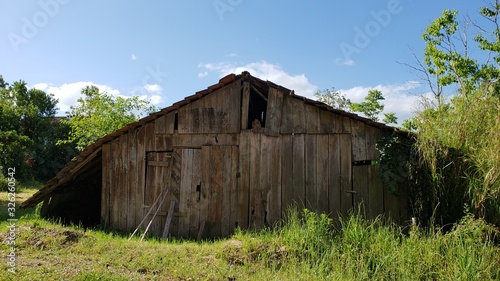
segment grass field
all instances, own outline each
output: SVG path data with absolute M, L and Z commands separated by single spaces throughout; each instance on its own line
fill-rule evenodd
M 367 221 L 358 216 L 352 216 L 341 221 L 341 227 L 334 229 L 329 218 L 306 211 L 291 212 L 281 227 L 257 232 L 238 232 L 228 239 L 201 242 L 174 240 L 162 241 L 151 239 L 142 242 L 135 239 L 130 241 L 122 235 L 95 230 L 87 230 L 77 227 L 65 227 L 39 218 L 35 210 L 22 211 L 18 209 L 16 215 L 23 216 L 16 224 L 15 254 L 16 258 L 15 274 L 10 272 L 7 257 L 11 249 L 7 243 L 10 231 L 7 219 L 7 194 L 3 191 L 0 196 L 0 226 L 3 243 L 0 248 L 3 260 L 0 266 L 0 280 L 320 280 L 500 280 L 500 247 L 493 242 L 498 233 L 496 229 L 479 220 L 467 217 L 450 232 L 442 233 L 437 229 L 406 229 L 385 223 L 381 220 Z M 22 201 L 35 192 L 36 188 L 23 188 L 17 192 L 17 200 Z

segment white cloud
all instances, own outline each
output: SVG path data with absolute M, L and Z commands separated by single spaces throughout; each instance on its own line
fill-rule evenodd
M 394 112 L 398 118 L 398 124 L 401 124 L 403 120 L 410 118 L 418 108 L 419 100 L 422 95 L 412 94 L 411 91 L 421 87 L 420 83 L 414 81 L 410 81 L 401 84 L 379 85 L 372 87 L 359 86 L 348 89 L 340 89 L 339 91 L 353 102 L 362 102 L 368 93 L 369 90 L 377 90 L 381 91 L 385 99 L 381 102 L 385 105 L 384 111 L 385 113 Z
M 161 86 L 157 84 L 147 84 L 143 86 L 145 87 L 144 88 L 147 92 L 152 93 L 161 93 L 163 90 Z
M 157 105 L 161 103 L 163 99 L 162 96 L 158 95 L 152 95 L 150 98 L 151 104 L 153 105 Z
M 134 54 L 131 55 L 131 60 L 136 60 L 139 58 Z
M 334 61 L 339 65 L 350 66 L 354 66 L 355 64 L 356 63 L 352 60 L 350 59 L 346 59 L 338 58 Z
M 261 79 L 265 79 L 295 91 L 296 94 L 308 97 L 313 97 L 318 88 L 317 86 L 310 83 L 304 74 L 291 75 L 284 71 L 280 66 L 269 63 L 264 61 L 250 63 L 242 66 L 237 66 L 231 63 L 225 62 L 200 65 L 204 68 L 210 71 L 218 72 L 221 77 L 231 73 L 239 74 L 244 71 L 249 71 L 252 75 Z
M 198 73 L 198 78 L 204 78 L 204 77 L 208 76 L 208 72 L 205 71 L 205 72 Z

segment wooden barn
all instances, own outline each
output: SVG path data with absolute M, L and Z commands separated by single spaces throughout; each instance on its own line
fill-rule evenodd
M 383 213 L 399 223 L 409 218 L 406 197 L 395 197 L 383 187 L 377 162 L 376 140 L 384 134 L 394 133 L 396 129 L 295 94 L 290 90 L 268 81 L 263 81 L 245 72 L 239 75 L 228 75 L 210 87 L 102 138 L 87 148 L 33 196 L 23 203 L 22 207 L 32 207 L 43 201 L 41 212 L 43 216 L 61 218 L 66 221 L 80 222 L 86 225 L 100 225 L 107 229 L 132 232 L 144 220 L 143 228 L 153 218 L 149 231 L 156 236 L 167 236 L 199 238 L 229 236 L 235 228 L 260 228 L 274 225 L 290 205 L 328 214 L 333 218 L 346 214 L 363 201 L 366 215 L 371 218 Z

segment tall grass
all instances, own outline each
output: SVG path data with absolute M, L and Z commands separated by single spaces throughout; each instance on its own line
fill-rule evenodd
M 456 186 L 453 181 L 461 178 L 466 184 L 466 200 L 476 216 L 485 218 L 500 226 L 500 96 L 485 89 L 480 89 L 456 96 L 448 103 L 435 105 L 428 101 L 423 103 L 421 111 L 416 116 L 418 131 L 417 144 L 425 159 L 430 166 L 433 172 L 437 189 L 447 189 L 452 195 Z M 455 171 L 449 174 L 450 167 L 454 167 Z
M 41 219 L 36 213 L 27 215 L 18 222 L 18 235 L 16 243 L 17 262 L 15 275 L 7 272 L 7 263 L 0 263 L 0 280 L 254 280 L 498 280 L 500 276 L 500 249 L 493 241 L 499 237 L 498 230 L 482 220 L 467 215 L 446 234 L 439 229 L 426 229 L 415 226 L 409 229 L 391 224 L 380 218 L 367 220 L 356 214 L 342 219 L 335 226 L 327 215 L 305 211 L 289 211 L 281 226 L 257 231 L 238 231 L 228 239 L 200 242 L 176 240 L 163 241 L 156 239 L 141 241 L 137 239 L 128 240 L 126 236 L 72 226 L 65 226 Z M 8 247 L 4 242 L 0 247 L 0 252 L 7 253 Z M 6 229 L 6 222 L 0 222 L 0 228 Z
M 421 229 L 416 225 L 410 230 L 391 224 L 385 223 L 379 218 L 369 221 L 356 214 L 341 220 L 341 228 L 334 229 L 329 218 L 324 215 L 320 215 L 304 210 L 300 216 L 297 212 L 289 213 L 284 225 L 277 230 L 254 233 L 239 232 L 234 238 L 239 239 L 243 244 L 261 242 L 265 244 L 259 237 L 274 237 L 274 246 L 258 246 L 262 250 L 268 251 L 261 256 L 266 258 L 269 263 L 276 265 L 278 260 L 270 261 L 268 257 L 277 257 L 276 252 L 280 252 L 279 269 L 284 272 L 300 268 L 302 277 L 313 276 L 318 280 L 471 280 L 495 280 L 500 278 L 500 250 L 493 242 L 498 232 L 495 227 L 489 225 L 483 220 L 477 220 L 468 215 L 448 233 L 443 233 L 438 229 Z

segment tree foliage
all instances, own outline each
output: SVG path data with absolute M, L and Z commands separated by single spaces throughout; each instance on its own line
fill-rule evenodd
M 88 86 L 82 90 L 83 97 L 79 98 L 77 106 L 71 106 L 68 114 L 69 120 L 61 121 L 71 128 L 67 139 L 59 142 L 59 144 L 70 143 L 74 143 L 80 152 L 87 146 L 94 142 L 95 140 L 121 128 L 127 124 L 138 120 L 140 115 L 149 113 L 155 110 L 148 101 L 136 96 L 131 98 L 115 97 L 105 92 L 100 92 L 96 86 Z
M 500 32 L 498 19 L 500 12 L 500 3 L 496 1 L 490 5 L 482 8 L 479 14 L 493 27 L 490 32 L 488 26 L 481 26 L 469 19 L 461 24 L 457 19 L 458 12 L 454 10 L 444 10 L 441 17 L 434 20 L 426 29 L 422 36 L 426 46 L 424 52 L 424 64 L 419 62 L 419 67 L 412 67 L 424 73 L 427 81 L 432 91 L 440 103 L 444 86 L 458 84 L 460 93 L 465 95 L 481 86 L 485 86 L 498 92 L 498 83 L 496 83 L 500 77 L 499 67 L 500 59 Z M 472 26 L 474 33 L 471 37 L 469 31 Z M 475 53 L 475 58 L 470 56 Z M 469 38 L 473 38 L 471 43 Z
M 323 91 L 317 91 L 315 94 L 315 98 L 316 96 L 317 100 L 333 107 L 337 109 L 344 110 L 349 110 L 351 103 L 350 99 L 346 98 L 345 95 L 344 95 L 332 88 L 331 90 L 327 89 Z
M 448 184 L 456 179 L 465 179 L 467 183 L 464 200 L 476 216 L 486 218 L 500 226 L 500 84 L 498 80 L 500 76 L 500 31 L 498 21 L 500 10 L 500 3 L 496 0 L 494 3 L 481 9 L 480 14 L 493 27 L 474 25 L 480 32 L 473 38 L 478 50 L 486 53 L 474 52 L 477 57 L 471 57 L 470 45 L 465 35 L 466 23 L 461 23 L 456 20 L 457 12 L 445 10 L 442 16 L 433 21 L 422 36 L 427 45 L 424 51 L 425 63 L 427 67 L 426 72 L 434 77 L 435 81 L 433 90 L 437 100 L 424 100 L 422 107 L 410 124 L 417 132 L 417 145 L 433 174 L 436 194 L 442 189 L 457 189 L 457 184 Z M 441 96 L 442 87 L 456 83 L 459 87 L 458 93 L 447 103 Z M 484 62 L 479 63 L 479 58 L 487 58 Z M 450 174 L 449 169 L 454 169 L 454 173 Z M 462 29 L 459 38 L 456 34 Z M 462 46 L 459 50 L 458 45 Z
M 442 171 L 448 163 L 441 163 L 440 159 L 444 158 L 451 153 L 461 156 L 461 164 L 465 167 L 464 174 L 454 176 L 459 177 L 465 177 L 468 181 L 467 197 L 474 213 L 480 217 L 490 216 L 500 220 L 500 102 L 500 98 L 496 95 L 478 90 L 470 91 L 467 96 L 459 95 L 453 98 L 450 103 L 436 108 L 428 107 L 419 113 L 417 121 L 418 133 L 418 145 L 438 181 L 442 179 Z
M 333 87 L 331 91 L 327 89 L 323 91 L 319 91 L 314 94 L 317 100 L 338 109 L 351 112 L 358 112 L 363 114 L 374 121 L 379 121 L 378 115 L 383 112 L 384 106 L 381 101 L 385 99 L 381 91 L 377 90 L 370 90 L 362 103 L 354 103 L 344 95 L 338 91 L 336 91 Z M 397 124 L 397 118 L 395 113 L 384 113 L 384 117 L 382 121 L 388 124 L 392 123 Z
M 10 86 L 0 76 L 0 149 L 1 153 L 0 160 L 0 167 L 16 167 L 17 175 L 23 178 L 35 178 L 44 179 L 54 176 L 63 163 L 67 161 L 68 155 L 75 154 L 69 146 L 57 148 L 54 143 L 65 134 L 64 129 L 61 125 L 52 123 L 56 110 L 57 100 L 51 95 L 37 89 L 28 89 L 25 81 L 17 81 Z

